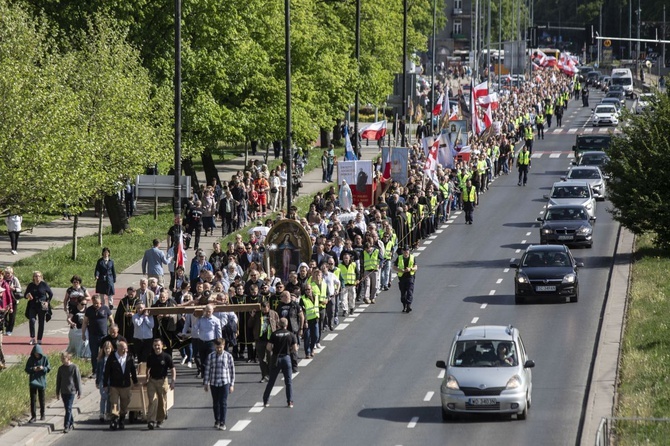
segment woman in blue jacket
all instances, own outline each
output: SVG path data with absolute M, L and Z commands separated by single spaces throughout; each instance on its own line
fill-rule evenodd
M 48 358 L 43 352 L 40 344 L 34 346 L 30 356 L 27 361 L 25 370 L 29 375 L 30 405 L 31 417 L 28 423 L 34 423 L 36 420 L 36 395 L 39 399 L 40 409 L 40 421 L 45 421 L 45 391 L 47 384 L 46 375 L 51 369 Z

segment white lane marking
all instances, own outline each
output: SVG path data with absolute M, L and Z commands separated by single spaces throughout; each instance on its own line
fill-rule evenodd
M 502 271 L 505 273 L 509 272 L 509 268 L 506 268 Z
M 352 317 L 348 317 L 344 319 L 344 322 L 349 323 L 354 322 L 355 319 Z
M 544 210 L 542 211 L 539 212 L 540 215 L 544 214 L 545 211 Z
M 511 263 L 515 261 L 515 258 L 511 258 L 510 260 L 510 264 Z
M 488 304 L 487 303 L 483 303 L 480 307 L 480 309 L 484 309 L 486 308 Z
M 595 130 L 591 127 L 584 127 L 583 129 L 584 133 L 591 133 Z
M 549 158 L 559 158 L 560 156 L 560 152 L 554 152 L 549 155 Z
M 496 284 L 498 284 L 502 283 L 503 279 L 502 278 L 498 278 L 500 279 L 497 279 Z
M 233 440 L 226 439 L 224 440 L 219 440 L 213 445 L 216 446 L 228 446 L 232 441 Z
M 447 224 L 443 224 L 441 227 L 442 230 L 448 228 L 448 225 Z
M 432 240 L 425 240 L 424 243 L 424 245 L 428 245 L 432 243 L 434 241 Z
M 454 219 L 453 218 L 449 220 L 447 220 L 448 225 L 449 224 L 454 223 Z
M 530 236 L 531 234 L 531 232 L 527 232 L 526 235 L 526 236 Z
M 408 422 L 407 428 L 408 428 L 412 429 L 416 427 L 418 420 L 419 422 L 419 417 L 413 417 L 409 423 Z
M 347 323 L 342 323 L 335 327 L 335 329 L 339 331 L 343 330 L 347 328 L 349 324 Z
M 250 424 L 252 420 L 239 420 L 231 429 L 230 427 L 230 431 L 233 431 L 238 432 L 243 430 Z
M 480 317 L 474 317 L 471 322 L 471 324 L 476 324 L 478 322 L 479 318 Z
M 542 154 L 543 153 L 533 153 L 531 156 L 531 158 L 541 158 Z
M 424 246 L 419 247 L 417 249 L 418 251 L 422 251 L 426 249 L 426 247 Z
M 311 363 L 313 359 L 310 359 L 304 358 L 300 360 L 298 364 L 299 367 L 305 367 Z
M 355 313 L 360 313 L 366 310 L 363 308 L 357 308 L 355 309 L 354 310 Z
M 432 240 L 433 240 L 437 238 L 439 236 L 435 235 L 433 235 L 428 238 Z
M 520 253 L 521 249 L 517 249 L 516 248 L 515 253 Z
M 418 252 L 413 255 L 416 257 L 418 256 L 421 255 L 421 252 Z
M 292 379 L 294 379 L 301 373 L 299 372 L 294 372 L 296 373 L 292 373 Z M 282 375 L 281 379 L 284 380 L 284 378 Z
M 525 239 L 521 241 L 521 244 L 526 244 L 527 240 L 526 241 Z
M 459 210 L 455 212 L 455 215 L 460 215 L 462 212 L 463 211 Z
M 491 296 L 495 294 L 496 292 L 496 290 L 490 290 L 489 295 Z
M 314 353 L 318 354 L 319 353 L 325 349 L 325 346 L 320 346 L 322 347 L 315 347 L 314 352 Z
M 435 231 L 437 234 L 440 234 L 444 232 L 444 231 L 443 229 L 439 229 Z
M 570 159 L 574 159 L 575 157 L 574 153 L 571 153 L 566 156 Z
M 358 307 L 361 308 L 366 308 L 370 306 L 370 304 L 359 304 Z
M 433 397 L 435 392 L 431 391 L 428 391 L 423 400 L 425 402 L 429 402 L 432 398 Z
M 575 133 L 580 129 L 576 128 L 572 128 L 570 129 L 569 129 L 567 133 L 571 134 Z
M 256 402 L 253 407 L 248 411 L 251 413 L 259 413 L 263 410 L 264 406 L 265 405 L 261 402 Z
M 355 318 L 359 316 L 361 314 L 359 313 L 354 313 L 350 315 L 349 314 L 349 318 Z
M 444 379 L 446 372 L 446 371 L 447 370 L 443 369 L 439 372 L 438 377 L 438 379 Z

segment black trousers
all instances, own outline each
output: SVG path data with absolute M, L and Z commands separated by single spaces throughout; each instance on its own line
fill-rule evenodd
M 399 287 L 401 295 L 401 303 L 404 305 L 411 305 L 413 302 L 414 280 L 414 276 L 408 274 L 410 273 L 406 273 L 401 277 L 399 279 Z
M 39 400 L 40 410 L 40 415 L 44 417 L 45 411 L 45 389 L 41 388 L 34 387 L 30 386 L 30 405 L 31 417 L 36 418 L 36 398 L 40 399 Z
M 473 202 L 465 201 L 467 202 L 463 202 L 463 209 L 465 213 L 465 217 L 466 223 L 473 223 L 474 204 Z
M 21 233 L 14 231 L 10 232 L 8 232 L 11 248 L 12 251 L 16 251 L 17 249 L 19 234 Z
M 528 166 L 524 165 L 521 165 L 518 167 L 519 171 L 519 178 L 518 182 L 521 184 L 522 183 L 525 185 L 527 182 Z

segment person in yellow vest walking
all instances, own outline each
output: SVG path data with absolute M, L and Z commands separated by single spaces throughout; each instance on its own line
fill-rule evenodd
M 341 296 L 342 316 L 345 317 L 354 313 L 356 298 L 356 287 L 359 282 L 359 270 L 356 263 L 352 261 L 351 254 L 345 251 L 342 255 L 342 262 L 338 265 L 341 275 L 342 284 L 341 289 Z
M 517 166 L 519 173 L 518 187 L 522 185 L 526 186 L 527 181 L 527 177 L 530 161 L 530 153 L 525 145 L 524 145 L 519 153 L 517 157 Z
M 462 196 L 463 208 L 465 215 L 466 224 L 473 224 L 473 217 L 474 209 L 477 198 L 477 194 L 476 189 L 472 184 L 471 180 L 467 179 L 465 187 L 462 191 Z
M 319 309 L 318 302 L 313 294 L 313 290 L 311 286 L 306 286 L 303 295 L 300 299 L 300 304 L 305 315 L 303 330 L 303 340 L 306 359 L 311 359 L 319 336 L 318 329 L 319 331 Z M 318 271 L 318 275 L 321 276 L 321 270 L 314 270 Z
M 362 295 L 366 304 L 372 303 L 374 304 L 378 292 L 377 285 L 377 275 L 379 274 L 380 258 L 379 250 L 372 244 L 367 242 L 363 254 L 363 269 L 364 269 L 362 281 L 363 281 L 363 290 Z
M 414 283 L 415 274 L 418 269 L 414 255 L 410 254 L 410 250 L 408 246 L 403 246 L 402 255 L 398 257 L 395 263 L 394 268 L 398 275 L 399 283 L 399 287 L 401 295 L 401 302 L 403 305 L 403 313 L 410 313 L 412 310 Z

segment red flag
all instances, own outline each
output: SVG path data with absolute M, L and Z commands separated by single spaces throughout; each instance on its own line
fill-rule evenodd
M 389 147 L 387 158 L 385 162 L 384 169 L 382 175 L 382 180 L 385 181 L 389 180 L 391 177 L 391 153 L 392 149 L 393 148 Z
M 486 109 L 484 116 L 484 121 L 485 129 L 488 129 L 492 124 L 492 117 L 491 112 L 492 108 L 492 104 L 489 104 L 489 105 Z
M 473 95 L 476 100 L 480 97 L 484 96 L 488 96 L 489 92 L 488 86 L 488 82 L 486 81 L 475 86 L 473 90 Z
M 432 113 L 433 116 L 440 115 L 442 111 L 443 107 L 443 103 L 444 93 L 442 93 L 433 108 Z
M 185 254 L 184 250 L 183 231 L 180 231 L 179 238 L 176 251 L 176 267 L 184 267 L 184 262 Z

